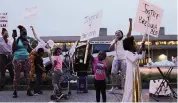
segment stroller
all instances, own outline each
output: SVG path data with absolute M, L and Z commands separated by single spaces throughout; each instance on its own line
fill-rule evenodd
M 62 99 L 68 100 L 71 94 L 70 84 L 70 80 L 71 81 L 73 76 L 74 76 L 72 71 L 71 71 L 70 67 L 68 67 L 66 62 L 67 61 L 63 62 L 63 64 L 65 68 L 63 68 L 63 73 L 60 79 L 60 86 L 63 87 L 67 87 L 67 89 L 68 93 L 64 94 L 66 93 L 59 94 L 55 94 L 55 91 L 53 91 L 53 93 L 50 97 L 51 100 L 56 100 L 54 101 L 58 102 Z M 69 63 L 70 65 L 70 62 Z

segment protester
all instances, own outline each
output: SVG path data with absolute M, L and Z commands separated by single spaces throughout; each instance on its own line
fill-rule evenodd
M 5 79 L 5 75 L 6 69 L 8 69 L 12 82 L 13 80 L 13 75 L 14 77 L 13 69 L 11 61 L 12 61 L 12 42 L 7 38 L 9 37 L 8 32 L 5 28 L 2 28 L 2 33 L 1 31 L 2 37 L 0 37 L 0 90 L 2 90 L 4 86 L 6 81 Z
M 59 96 L 63 95 L 61 90 L 60 83 L 61 78 L 63 71 L 62 70 L 62 66 L 63 60 L 60 55 L 62 54 L 62 52 L 61 48 L 56 48 L 54 52 L 54 55 L 52 60 L 54 63 L 53 69 L 52 72 L 53 70 L 52 77 L 52 83 L 54 90 L 54 94 Z
M 124 79 L 123 75 L 121 76 L 118 75 L 118 68 L 121 72 L 121 74 L 125 74 L 126 68 L 126 66 L 124 60 L 124 54 L 123 41 L 126 37 L 121 30 L 119 30 L 115 32 L 115 36 L 116 36 L 114 40 L 112 41 L 110 46 L 109 49 L 110 50 L 114 50 L 115 48 L 115 54 L 112 65 L 111 74 L 112 87 L 109 91 L 109 93 L 114 93 L 114 89 L 115 90 L 118 85 L 119 87 L 119 82 L 121 82 L 121 86 L 123 89 L 124 85 Z M 129 30 L 127 34 L 127 38 L 128 37 L 131 35 L 132 29 L 132 20 L 133 19 L 129 18 L 130 26 L 129 25 Z M 121 81 L 117 81 L 120 79 L 121 79 Z
M 95 83 L 96 97 L 96 101 L 99 102 L 100 102 L 100 93 L 102 94 L 102 98 L 103 102 L 106 102 L 106 75 L 105 71 L 107 68 L 105 59 L 106 57 L 106 53 L 101 51 L 100 51 L 98 55 L 98 58 L 94 58 L 93 61 L 93 67 L 94 65 L 93 70 L 94 68 Z
M 43 63 L 43 59 L 42 58 L 44 54 L 44 49 L 43 48 L 39 48 L 36 55 L 35 54 L 34 64 L 35 68 L 36 80 L 36 85 L 34 89 L 34 93 L 35 95 L 42 94 L 44 93 L 42 92 L 40 86 L 42 82 L 42 73 L 45 72 L 44 66 Z
M 124 90 L 124 94 L 123 97 L 122 102 L 142 102 L 142 97 L 141 92 L 142 94 L 141 87 L 141 81 L 139 69 L 139 60 L 144 58 L 145 54 L 145 45 L 143 41 L 141 49 L 138 52 L 137 54 L 136 50 L 137 52 L 136 48 L 136 44 L 134 40 L 134 36 L 133 38 L 132 36 L 127 38 L 123 41 L 123 46 L 125 50 L 125 57 L 127 65 L 126 74 L 126 78 Z
M 18 97 L 17 92 L 17 88 L 19 83 L 21 71 L 23 71 L 26 79 L 27 85 L 27 95 L 29 96 L 33 96 L 33 95 L 30 90 L 30 74 L 29 76 L 30 69 L 29 56 L 29 52 L 31 52 L 31 48 L 29 43 L 27 39 L 27 32 L 25 28 L 23 26 L 19 25 L 18 27 L 20 31 L 20 35 L 17 39 L 16 41 L 16 37 L 13 33 L 13 38 L 14 40 L 12 48 L 14 55 L 13 61 L 14 71 L 14 80 L 13 84 L 14 86 L 14 90 L 13 97 L 16 98 Z
M 34 67 L 34 61 L 35 55 L 38 49 L 39 48 L 43 48 L 45 53 L 46 52 L 47 52 L 51 62 L 52 64 L 51 51 L 52 47 L 53 49 L 54 43 L 52 40 L 48 40 L 48 42 L 46 43 L 41 39 L 38 38 L 36 33 L 35 32 L 34 28 L 33 27 L 32 25 L 31 27 L 32 31 L 35 38 L 38 42 L 38 44 L 36 48 L 32 50 L 32 52 L 30 54 L 30 61 L 31 65 L 30 76 L 30 78 L 33 82 L 34 80 L 35 67 L 34 69 L 35 65 Z M 42 77 L 45 82 L 46 79 L 46 73 L 43 72 Z

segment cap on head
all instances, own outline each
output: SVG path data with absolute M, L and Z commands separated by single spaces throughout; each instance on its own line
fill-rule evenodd
M 52 40 L 48 40 L 47 42 L 50 48 L 53 48 L 54 45 L 54 41 Z

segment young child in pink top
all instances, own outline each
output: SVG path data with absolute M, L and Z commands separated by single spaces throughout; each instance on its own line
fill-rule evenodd
M 53 66 L 52 70 L 53 68 L 52 79 L 52 83 L 54 90 L 54 94 L 57 95 L 62 95 L 60 84 L 60 82 L 59 82 L 62 75 L 62 65 L 63 61 L 60 55 L 62 54 L 62 52 L 61 48 L 56 48 L 54 52 L 54 56 L 52 60 L 54 63 L 53 62 Z
M 100 102 L 100 91 L 102 95 L 102 97 L 103 102 L 106 102 L 106 83 L 105 79 L 106 77 L 105 70 L 107 69 L 106 60 L 105 62 L 106 54 L 107 53 L 100 51 L 97 58 L 94 58 L 93 62 L 93 66 L 95 79 L 95 83 L 96 97 L 96 101 L 99 102 Z

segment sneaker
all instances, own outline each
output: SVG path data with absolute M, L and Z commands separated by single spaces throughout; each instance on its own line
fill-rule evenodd
M 0 85 L 0 91 L 4 89 L 4 85 Z
M 13 98 L 17 98 L 18 97 L 16 89 L 15 91 L 14 89 Z
M 38 94 L 42 95 L 44 93 L 41 91 L 39 91 Z
M 122 88 L 119 92 L 119 93 L 123 95 L 124 91 Z
M 33 95 L 30 90 L 27 90 L 27 95 L 29 96 L 33 96 Z
M 109 91 L 110 94 L 113 94 L 116 89 L 116 87 L 112 87 Z
M 34 92 L 35 97 L 36 96 L 41 95 L 44 93 L 41 91 L 37 92 Z
M 34 93 L 34 97 L 35 96 L 41 95 L 38 93 Z

